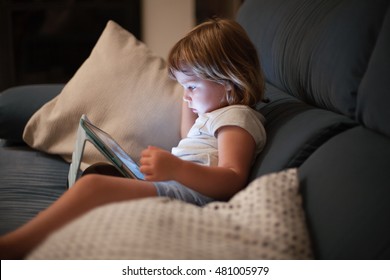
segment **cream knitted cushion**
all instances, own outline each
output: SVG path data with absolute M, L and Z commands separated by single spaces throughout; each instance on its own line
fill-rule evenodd
M 306 259 L 312 257 L 309 238 L 301 202 L 296 168 L 277 173 L 269 174 L 255 180 L 244 190 L 238 193 L 228 203 L 218 202 L 211 203 L 202 208 L 179 201 L 165 198 L 152 198 L 107 205 L 94 210 L 54 233 L 39 247 L 29 255 L 29 259 Z
M 133 158 L 138 159 L 142 149 L 149 145 L 153 145 L 168 149 L 176 145 L 180 139 L 180 123 L 182 88 L 179 84 L 168 77 L 167 68 L 164 60 L 156 56 L 141 42 L 113 21 L 109 21 L 106 27 L 87 60 L 82 65 L 58 96 L 46 104 L 32 116 L 25 128 L 24 139 L 30 146 L 49 153 L 58 154 L 69 162 L 74 148 L 79 120 L 82 114 L 86 114 L 92 122 L 110 134 Z M 104 159 L 96 149 L 88 145 L 84 154 L 84 166 Z

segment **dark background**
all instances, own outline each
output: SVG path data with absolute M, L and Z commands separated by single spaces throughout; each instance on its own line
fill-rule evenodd
M 88 56 L 103 30 L 108 20 L 112 19 L 142 40 L 141 30 L 142 0 L 0 0 L 0 91 L 12 86 L 45 83 L 66 83 L 85 60 Z M 195 0 L 196 22 L 198 23 L 214 15 L 225 17 L 234 17 L 240 0 Z

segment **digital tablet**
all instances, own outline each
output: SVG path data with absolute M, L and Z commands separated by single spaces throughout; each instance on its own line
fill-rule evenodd
M 125 152 L 122 148 L 110 135 L 94 125 L 93 125 L 85 115 L 80 119 L 80 124 L 93 143 L 107 159 L 111 161 L 116 168 L 125 176 L 131 178 L 142 180 L 144 180 L 144 175 L 140 172 L 138 164 Z

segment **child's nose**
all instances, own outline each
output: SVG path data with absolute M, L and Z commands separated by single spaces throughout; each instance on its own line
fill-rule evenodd
M 183 96 L 183 100 L 186 102 L 190 102 L 191 100 L 191 98 L 188 92 L 189 91 L 185 91 Z

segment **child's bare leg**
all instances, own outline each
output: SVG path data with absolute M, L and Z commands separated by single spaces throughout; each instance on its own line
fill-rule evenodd
M 46 238 L 50 233 L 83 214 L 94 208 L 108 203 L 146 197 L 157 196 L 156 188 L 149 182 L 135 180 L 123 178 L 98 175 L 88 175 L 79 179 L 74 186 L 49 207 L 23 226 L 1 237 L 0 238 L 0 255 L 1 259 L 12 259 L 23 258 L 34 248 Z

